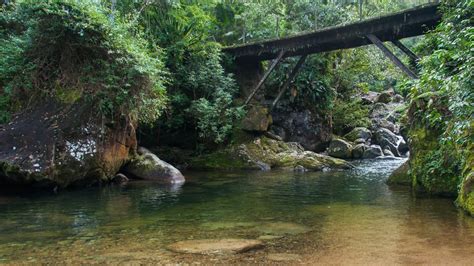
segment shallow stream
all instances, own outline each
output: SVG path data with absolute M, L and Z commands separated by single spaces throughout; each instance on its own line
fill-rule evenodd
M 406 187 L 390 187 L 385 184 L 387 177 L 402 161 L 356 161 L 357 168 L 349 171 L 298 173 L 273 171 L 267 172 L 186 172 L 187 182 L 183 187 L 164 187 L 148 182 L 132 182 L 124 186 L 111 186 L 73 191 L 64 191 L 56 195 L 40 193 L 17 195 L 0 194 L 0 264 L 37 263 L 112 263 L 170 263 L 235 264 L 250 263 L 315 264 L 411 264 L 415 263 L 438 264 L 472 264 L 474 260 L 474 219 L 455 208 L 451 199 L 433 198 L 415 198 Z M 235 255 L 195 255 L 172 253 L 166 246 L 182 239 L 235 238 L 262 239 L 265 248 Z

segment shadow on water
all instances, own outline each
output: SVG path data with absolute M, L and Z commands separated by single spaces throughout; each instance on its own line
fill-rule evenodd
M 366 160 L 354 162 L 358 168 L 346 171 L 296 173 L 279 171 L 261 172 L 187 172 L 187 182 L 182 186 L 165 187 L 149 182 L 131 182 L 123 186 L 112 186 L 64 192 L 57 195 L 47 194 L 0 195 L 0 261 L 15 263 L 42 261 L 88 263 L 136 261 L 153 263 L 176 262 L 216 262 L 209 258 L 171 254 L 166 248 L 167 244 L 180 240 L 208 238 L 266 238 L 266 248 L 243 258 L 238 255 L 218 259 L 231 263 L 250 262 L 267 262 L 267 254 L 273 252 L 298 253 L 298 259 L 305 261 L 337 262 L 408 263 L 428 262 L 425 256 L 440 257 L 428 250 L 439 250 L 445 259 L 461 254 L 471 260 L 474 255 L 468 250 L 474 236 L 474 221 L 457 210 L 449 199 L 413 197 L 407 188 L 388 187 L 385 182 L 391 172 L 404 161 L 389 161 Z M 344 251 L 344 260 L 339 256 Z

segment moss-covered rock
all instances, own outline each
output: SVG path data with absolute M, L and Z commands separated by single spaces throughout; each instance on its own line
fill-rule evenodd
M 268 108 L 258 105 L 253 105 L 249 110 L 244 118 L 241 123 L 241 128 L 248 131 L 264 132 L 268 130 L 268 128 L 272 123 L 272 117 L 269 112 Z
M 392 173 L 387 181 L 388 184 L 407 185 L 407 186 L 411 185 L 412 181 L 412 180 L 409 174 L 410 167 L 408 161 L 404 163 Z
M 429 124 L 424 118 L 428 108 L 432 112 L 436 111 L 440 116 L 443 121 L 450 121 L 450 113 L 446 106 L 446 99 L 435 93 L 426 93 L 419 96 L 412 101 L 408 114 L 409 131 L 410 159 L 409 158 L 411 184 L 416 191 L 420 191 L 435 195 L 457 197 L 457 204 L 471 214 L 474 214 L 474 194 L 473 190 L 474 184 L 473 178 L 474 166 L 473 146 L 471 142 L 468 148 L 455 146 L 457 144 L 441 141 L 443 128 Z
M 346 161 L 304 150 L 302 146 L 296 143 L 288 143 L 268 138 L 264 136 L 253 139 L 253 141 L 237 145 L 233 145 L 226 149 L 191 159 L 189 167 L 193 169 L 254 169 L 267 170 L 271 168 L 290 169 L 292 170 L 296 167 L 301 166 L 309 170 L 318 171 L 328 168 L 338 169 L 352 167 Z

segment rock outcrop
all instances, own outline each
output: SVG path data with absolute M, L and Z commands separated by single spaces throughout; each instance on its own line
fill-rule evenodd
M 334 158 L 316 153 L 311 151 L 306 151 L 299 143 L 279 141 L 262 136 L 255 138 L 251 141 L 237 145 L 233 145 L 228 148 L 197 157 L 191 159 L 189 169 L 219 169 L 223 170 L 238 169 L 248 169 L 267 170 L 275 168 L 281 168 L 291 170 L 304 168 L 305 169 L 315 171 L 320 171 L 324 169 L 344 169 L 351 168 L 352 165 L 343 160 Z
M 305 110 L 300 110 L 293 108 L 282 102 L 282 103 L 275 108 L 272 113 L 273 119 L 273 124 L 270 131 L 280 136 L 284 141 L 291 142 L 298 142 L 307 150 L 318 152 L 324 151 L 328 146 L 332 138 L 332 126 L 330 117 L 307 109 Z
M 267 131 L 273 120 L 271 115 L 269 112 L 268 108 L 258 105 L 253 105 L 249 110 L 244 118 L 241 123 L 241 127 L 243 130 L 259 132 L 263 132 Z
M 173 166 L 168 163 L 161 160 L 154 154 L 145 148 L 141 147 L 138 150 L 138 155 L 134 158 L 124 167 L 124 171 L 130 174 L 133 178 L 139 179 L 153 181 L 164 184 L 181 184 L 185 182 L 185 179 L 181 172 Z
M 85 102 L 79 101 L 71 105 L 49 101 L 38 105 L 14 117 L 12 122 L 0 128 L 0 184 L 36 186 L 43 187 L 51 187 L 55 186 L 64 187 L 74 185 L 89 185 L 110 181 L 128 159 L 130 154 L 134 153 L 136 149 L 135 121 L 127 117 L 121 117 L 114 121 L 105 119 L 96 112 L 92 111 L 94 107 Z

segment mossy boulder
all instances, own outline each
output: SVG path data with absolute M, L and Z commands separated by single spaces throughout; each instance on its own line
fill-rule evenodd
M 308 170 L 319 171 L 325 169 L 345 169 L 353 167 L 346 161 L 304 150 L 302 146 L 296 143 L 279 141 L 263 136 L 254 139 L 253 141 L 237 145 L 205 155 L 199 156 L 191 160 L 189 168 L 194 169 L 230 170 L 235 169 L 268 170 L 271 168 L 287 169 L 292 170 L 300 166 Z
M 154 181 L 159 183 L 166 184 L 181 184 L 185 182 L 185 178 L 180 171 L 168 163 L 164 161 L 159 158 L 154 154 L 145 148 L 141 147 L 138 150 L 138 154 L 124 167 L 124 171 L 132 177 L 138 179 Z
M 392 101 L 392 93 L 388 92 L 382 92 L 376 97 L 375 102 L 380 103 L 388 103 Z
M 387 181 L 388 184 L 407 185 L 411 185 L 412 181 L 409 172 L 410 169 L 409 162 L 407 161 L 404 163 L 392 173 Z
M 456 204 L 474 216 L 474 183 L 473 179 L 474 175 L 474 151 L 472 142 L 467 147 L 459 147 L 451 143 L 442 142 L 441 137 L 444 129 L 424 123 L 423 115 L 428 108 L 435 109 L 442 117 L 443 121 L 449 121 L 450 114 L 446 106 L 446 99 L 435 93 L 426 93 L 419 96 L 412 101 L 408 114 L 409 129 L 409 133 L 410 159 L 409 157 L 411 183 L 415 190 L 435 195 L 457 197 Z
M 269 127 L 272 123 L 272 117 L 269 112 L 268 108 L 258 105 L 254 105 L 250 107 L 250 108 L 241 123 L 241 128 L 244 130 L 250 131 L 263 132 L 267 131 Z
M 352 151 L 353 147 L 350 143 L 346 141 L 341 139 L 336 138 L 331 141 L 331 142 L 328 148 L 328 155 L 332 156 L 337 158 L 348 159 L 352 158 Z
M 366 128 L 362 127 L 356 127 L 348 133 L 349 134 L 344 135 L 344 138 L 350 141 L 354 142 L 359 139 L 369 140 L 372 136 L 372 134 L 370 130 Z

